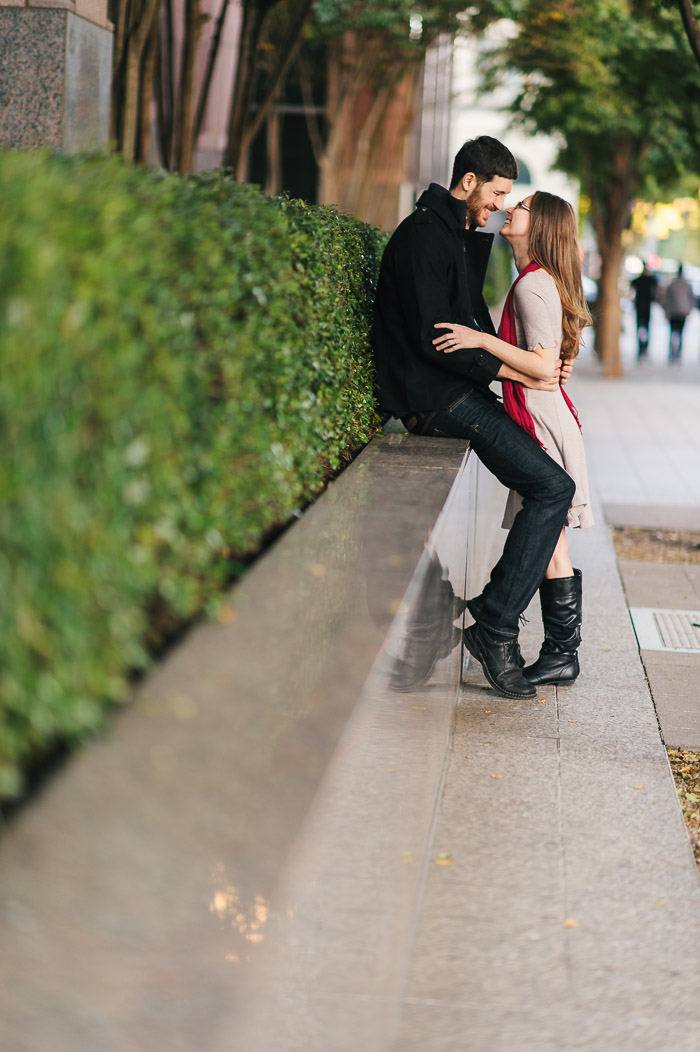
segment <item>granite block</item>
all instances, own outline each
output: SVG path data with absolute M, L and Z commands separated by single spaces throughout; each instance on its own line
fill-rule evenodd
M 72 12 L 76 11 L 76 0 L 28 0 L 26 6 L 31 8 L 64 10 Z
M 659 497 L 655 494 L 650 504 L 639 504 L 634 502 L 639 493 L 636 487 L 632 487 L 630 494 L 631 499 L 629 503 L 614 502 L 609 500 L 604 503 L 605 520 L 612 526 L 645 528 L 650 529 L 700 529 L 700 508 L 696 505 L 686 505 L 678 503 L 663 505 L 652 503 Z M 613 485 L 617 481 L 613 479 Z
M 471 885 L 460 881 L 457 867 L 435 868 L 427 888 L 418 935 L 418 954 L 413 966 L 407 988 L 407 997 L 445 1001 L 457 1003 L 464 999 L 497 1006 L 507 1001 L 511 1005 L 526 1004 L 550 994 L 561 996 L 566 992 L 566 930 L 561 926 L 565 916 L 562 890 L 546 884 L 520 884 L 510 893 L 506 886 Z M 423 932 L 428 932 L 435 954 L 421 946 Z
M 46 146 L 71 152 L 100 149 L 108 140 L 111 74 L 112 30 L 76 15 L 73 0 L 39 0 L 30 7 L 0 7 L 0 145 L 6 148 L 27 148 Z
M 660 717 L 663 740 L 667 748 L 682 749 L 695 752 L 700 752 L 700 722 L 694 716 L 687 718 L 677 715 L 666 715 L 662 713 Z
M 671 563 L 660 564 L 629 560 L 620 560 L 619 565 L 628 606 L 686 610 L 696 609 L 700 600 L 700 574 L 697 567 Z
M 82 18 L 106 29 L 111 29 L 111 24 L 108 19 L 108 7 L 107 0 L 75 0 L 75 13 Z
M 540 1003 L 514 1006 L 508 1003 L 499 1005 L 496 1009 L 489 1003 L 484 1005 L 471 998 L 467 989 L 464 1002 L 456 1003 L 438 999 L 411 998 L 406 1001 L 397 1042 L 395 1046 L 396 1052 L 481 1052 L 500 1048 L 506 1052 L 567 1052 L 570 1047 L 564 1040 L 565 1030 L 556 1008 L 548 1001 L 547 1006 Z
M 0 148 L 28 148 L 45 145 L 59 149 L 63 141 L 63 108 L 66 59 L 66 29 L 68 12 L 59 10 L 37 10 L 0 7 Z
M 66 62 L 64 101 L 63 150 L 69 153 L 96 151 L 107 145 L 109 135 L 110 101 L 113 39 L 111 31 L 84 18 L 69 13 L 67 24 Z

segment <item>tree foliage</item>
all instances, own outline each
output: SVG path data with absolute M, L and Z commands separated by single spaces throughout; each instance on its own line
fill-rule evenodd
M 553 136 L 560 144 L 557 163 L 564 171 L 578 178 L 591 203 L 591 213 L 602 261 L 600 288 L 600 316 L 596 345 L 609 375 L 620 372 L 618 341 L 620 323 L 617 285 L 622 257 L 621 235 L 628 222 L 633 199 L 652 177 L 658 185 L 670 184 L 685 170 L 700 170 L 700 80 L 675 4 L 638 0 L 593 0 L 585 5 L 569 0 L 489 0 L 468 14 L 469 25 L 477 31 L 506 18 L 504 42 L 489 52 L 485 61 L 486 80 L 498 79 L 506 72 L 518 71 L 519 83 L 512 110 L 529 129 Z
M 464 0 L 434 0 L 425 4 L 399 0 L 317 0 L 307 33 L 310 44 L 324 49 L 327 57 L 327 92 L 324 135 L 318 128 L 311 130 L 321 174 L 319 197 L 324 203 L 333 203 L 367 221 L 388 227 L 395 225 L 399 184 L 405 181 L 405 143 L 415 118 L 426 51 L 442 33 L 453 37 L 459 28 Z
M 350 454 L 368 440 L 377 422 L 369 341 L 373 298 L 383 241 L 377 231 L 331 210 L 265 196 L 215 172 L 187 178 L 146 171 L 118 160 L 8 151 L 0 155 L 4 203 L 0 226 L 4 250 L 0 264 L 0 360 L 5 380 L 0 391 L 0 428 L 5 454 L 0 464 L 0 757 L 0 801 L 20 790 L 20 768 L 56 742 L 76 743 L 103 724 L 106 710 L 127 697 L 129 672 L 149 665 L 153 648 L 204 607 L 269 534 L 293 517 Z

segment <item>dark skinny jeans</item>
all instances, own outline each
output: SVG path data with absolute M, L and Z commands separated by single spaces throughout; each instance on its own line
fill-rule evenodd
M 559 537 L 575 492 L 575 484 L 568 474 L 518 425 L 509 417 L 500 403 L 489 400 L 476 390 L 469 390 L 446 409 L 415 415 L 417 422 L 413 433 L 427 436 L 465 438 L 481 461 L 503 485 L 518 492 L 523 499 L 523 505 L 508 534 L 502 555 L 493 569 L 479 601 L 479 622 L 500 638 L 518 638 L 519 616 L 525 609 L 541 583 Z

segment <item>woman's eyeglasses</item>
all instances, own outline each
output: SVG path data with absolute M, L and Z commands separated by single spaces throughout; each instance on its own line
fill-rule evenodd
M 522 202 L 518 202 L 514 207 L 514 210 L 519 209 L 519 208 L 524 210 L 528 212 L 532 211 L 531 210 L 530 206 L 528 206 L 521 201 Z

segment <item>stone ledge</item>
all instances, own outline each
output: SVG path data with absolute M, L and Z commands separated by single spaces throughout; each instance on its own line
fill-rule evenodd
M 421 671 L 405 666 L 413 651 L 402 644 L 427 621 L 413 616 L 417 602 L 426 602 L 425 579 L 443 580 L 449 562 L 452 590 L 463 595 L 465 545 L 469 526 L 471 473 L 462 442 L 395 435 L 376 440 L 256 565 L 232 593 L 218 623 L 201 623 L 140 686 L 105 741 L 87 746 L 18 817 L 0 843 L 0 1014 L 9 1048 L 49 1048 L 54 1052 L 114 1052 L 127 1046 L 150 1052 L 213 1049 L 242 993 L 243 974 L 282 922 L 272 908 L 273 895 L 297 835 L 372 668 L 375 686 L 388 683 L 396 668 L 420 681 Z M 391 691 L 386 713 L 377 695 L 352 718 L 364 741 L 373 721 L 398 719 L 417 759 L 403 767 L 405 801 L 398 781 L 394 828 L 380 827 L 384 812 L 347 814 L 348 845 L 375 820 L 374 835 L 393 847 L 408 835 L 419 845 L 430 827 L 452 720 L 453 695 L 459 674 L 459 652 L 452 634 L 444 660 L 434 670 L 442 691 L 423 706 L 419 694 Z M 389 897 L 381 929 L 410 917 L 417 884 L 407 876 L 404 894 Z M 381 736 L 360 791 L 371 800 L 372 777 L 394 778 L 382 768 Z M 441 515 L 457 477 L 462 480 L 460 508 Z M 406 803 L 412 797 L 420 807 L 421 821 Z

